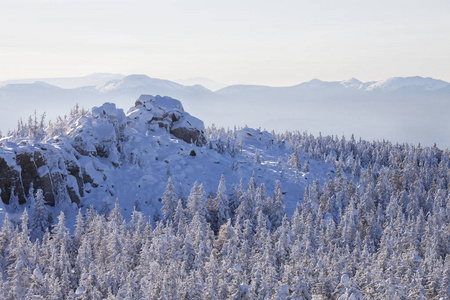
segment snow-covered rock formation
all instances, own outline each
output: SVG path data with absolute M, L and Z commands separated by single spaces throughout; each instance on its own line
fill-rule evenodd
M 31 187 L 43 189 L 46 203 L 50 205 L 54 205 L 57 198 L 60 203 L 67 201 L 66 197 L 70 197 L 71 201 L 78 203 L 80 198 L 83 194 L 82 183 L 82 175 L 75 151 L 63 143 L 57 145 L 44 143 L 31 143 L 28 141 L 21 141 L 17 143 L 7 142 L 2 142 L 0 149 L 0 184 L 1 198 L 4 203 L 9 204 L 12 199 L 16 199 L 20 205 L 27 201 Z
M 164 128 L 176 137 L 188 143 L 194 143 L 198 145 L 203 145 L 207 142 L 204 136 L 204 125 L 202 121 L 192 116 L 188 113 L 184 111 L 183 107 L 180 101 L 167 97 L 143 95 L 136 101 L 135 107 L 130 110 L 127 117 L 138 122 L 131 123 L 131 127 L 140 126 L 144 124 L 152 131 L 156 131 L 160 128 Z
M 106 191 L 113 195 L 114 182 L 108 182 L 108 169 L 118 167 L 125 162 L 129 162 L 138 156 L 143 157 L 143 153 L 136 153 L 135 149 L 139 148 L 139 144 L 152 145 L 156 136 L 160 137 L 164 136 L 169 139 L 179 139 L 187 143 L 202 146 L 206 144 L 203 122 L 184 111 L 181 101 L 166 97 L 143 95 L 136 102 L 135 106 L 126 114 L 112 103 L 106 103 L 99 107 L 94 107 L 85 115 L 75 117 L 69 121 L 65 133 L 50 137 L 46 140 L 38 142 L 34 139 L 14 139 L 6 138 L 0 141 L 0 195 L 3 203 L 8 204 L 10 200 L 17 198 L 19 204 L 25 203 L 30 196 L 30 190 L 39 188 L 43 190 L 46 203 L 53 206 L 57 203 L 70 202 L 79 203 L 82 197 L 93 188 L 104 186 Z M 147 136 L 146 141 L 136 143 L 136 136 Z
M 288 214 L 292 213 L 307 184 L 316 179 L 323 181 L 328 179 L 327 175 L 334 167 L 328 164 L 311 160 L 310 164 L 313 175 L 291 166 L 289 162 L 292 155 L 292 146 L 285 140 L 281 141 L 269 132 L 248 128 L 228 132 L 213 127 L 207 132 L 202 121 L 185 111 L 180 101 L 168 97 L 141 95 L 127 114 L 113 103 L 106 103 L 83 113 L 76 108 L 68 119 L 60 119 L 49 127 L 31 135 L 25 134 L 0 139 L 0 196 L 9 213 L 33 207 L 33 195 L 37 189 L 42 189 L 46 204 L 55 207 L 55 215 L 58 210 L 73 206 L 86 208 L 92 205 L 100 211 L 107 212 L 118 198 L 125 215 L 132 212 L 135 201 L 139 202 L 143 212 L 151 216 L 162 208 L 158 199 L 162 197 L 169 177 L 180 189 L 179 193 L 188 195 L 195 182 L 202 183 L 207 194 L 215 191 L 223 173 L 231 192 L 233 183 L 237 187 L 242 177 L 245 181 L 253 177 L 258 184 L 264 183 L 268 190 L 274 190 L 276 179 L 281 179 Z M 305 163 L 308 159 L 304 152 L 297 159 Z M 22 131 L 30 131 L 26 124 Z

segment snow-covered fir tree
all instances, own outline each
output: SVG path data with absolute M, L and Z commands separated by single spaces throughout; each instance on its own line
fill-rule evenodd
M 109 148 L 104 146 L 110 139 L 97 148 L 91 143 L 83 159 L 90 161 L 84 168 L 84 195 L 104 189 L 108 197 L 96 199 L 96 203 L 85 202 L 76 186 L 76 174 L 83 181 L 82 167 L 73 159 L 70 170 L 63 170 L 62 166 L 76 155 L 61 157 L 55 152 L 44 157 L 52 167 L 45 166 L 39 170 L 50 182 L 66 180 L 71 184 L 55 187 L 55 193 L 81 199 L 78 209 L 76 203 L 45 202 L 44 192 L 36 186 L 36 194 L 29 192 L 26 200 L 23 195 L 25 187 L 33 186 L 31 182 L 9 186 L 1 195 L 10 216 L 6 216 L 0 234 L 0 299 L 328 299 L 447 299 L 450 295 L 450 192 L 450 152 L 433 147 L 425 147 L 381 141 L 373 142 L 295 132 L 288 132 L 275 136 L 275 140 L 289 144 L 290 159 L 284 154 L 267 161 L 264 151 L 258 151 L 260 163 L 256 165 L 244 157 L 254 158 L 255 152 L 245 144 L 245 139 L 256 132 L 210 128 L 206 130 L 209 141 L 203 148 L 181 143 L 177 147 L 185 163 L 200 159 L 208 151 L 214 151 L 212 168 L 219 168 L 226 164 L 228 173 L 214 177 L 199 167 L 195 172 L 205 172 L 205 182 L 181 181 L 177 194 L 171 177 L 163 183 L 160 195 L 146 195 L 144 185 L 161 178 L 167 179 L 166 171 L 174 155 L 164 155 L 170 139 L 161 138 L 152 145 L 159 150 L 138 149 L 132 154 L 141 153 L 140 165 L 156 161 L 162 164 L 160 178 L 146 173 L 142 180 L 133 183 L 137 187 L 123 200 L 102 178 L 118 174 L 120 163 L 102 174 L 103 160 L 113 164 L 116 160 L 107 160 L 106 153 L 132 162 L 131 153 L 124 150 L 123 128 L 111 126 L 111 136 L 122 136 Z M 77 122 L 62 118 L 49 129 L 48 135 L 55 133 L 62 134 L 78 122 L 90 122 L 85 112 L 74 112 Z M 21 124 L 21 129 L 32 128 L 33 142 L 46 137 L 33 119 L 29 125 Z M 170 164 L 171 175 L 180 178 L 191 174 Z M 292 165 L 295 153 L 306 162 L 302 168 Z M 126 168 L 139 173 L 137 164 L 129 164 Z M 316 177 L 316 171 L 330 165 L 328 170 Z M 138 206 L 133 203 L 135 194 L 142 198 Z M 273 149 L 274 145 L 264 141 L 265 150 Z M 294 201 L 288 200 L 292 191 L 298 192 Z M 53 212 L 57 224 L 51 224 L 49 217 Z M 94 120 L 99 122 L 108 116 L 103 115 Z M 191 191 L 185 200 L 182 191 Z M 143 212 L 152 212 L 152 218 Z

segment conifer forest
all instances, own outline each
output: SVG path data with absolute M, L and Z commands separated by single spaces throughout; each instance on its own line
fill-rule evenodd
M 111 170 L 139 170 L 147 167 L 146 179 L 153 171 L 163 192 L 149 205 L 142 194 L 134 193 L 126 199 L 119 193 L 110 196 L 110 202 L 101 199 L 85 200 L 103 187 L 93 175 L 84 177 L 83 194 L 79 193 L 80 202 L 76 203 L 69 189 L 74 167 L 61 180 L 68 188 L 56 192 L 52 206 L 45 190 L 43 168 L 39 167 L 41 182 L 25 184 L 23 169 L 22 176 L 25 199 L 21 201 L 18 189 L 2 187 L 2 200 L 7 211 L 0 233 L 0 299 L 352 299 L 450 299 L 450 151 L 433 147 L 377 141 L 373 142 L 296 132 L 278 134 L 240 129 L 205 128 L 197 141 L 177 141 L 176 147 L 192 147 L 180 154 L 188 169 L 190 161 L 227 168 L 212 187 L 198 179 L 192 184 L 177 179 L 182 169 L 177 169 L 172 156 L 152 158 L 151 168 L 145 166 L 146 157 L 130 150 L 126 143 L 142 143 L 134 136 L 140 127 L 103 108 L 103 117 L 77 108 L 69 117 L 47 126 L 20 124 L 18 130 L 2 140 L 3 149 L 26 143 L 29 150 L 37 144 L 46 157 L 46 166 L 60 154 L 42 151 L 43 145 L 56 145 L 68 153 L 75 153 L 83 169 L 92 166 L 86 160 L 110 165 Z M 104 133 L 106 124 L 111 124 L 113 138 L 86 145 L 73 132 L 88 128 L 94 138 L 100 127 Z M 243 131 L 247 139 L 259 134 L 272 138 L 260 146 L 239 139 Z M 314 177 L 322 165 L 328 165 L 325 178 Z M 175 147 L 161 137 L 154 147 Z M 274 170 L 267 162 L 266 153 L 282 153 L 271 157 Z M 103 167 L 105 182 L 115 175 Z M 52 183 L 56 184 L 54 171 L 49 170 Z M 154 133 L 168 129 L 156 125 Z M 0 157 L 11 164 L 4 151 Z M 126 126 L 135 126 L 137 131 L 128 131 Z M 211 176 L 206 170 L 204 180 Z M 142 102 L 135 105 L 142 110 Z M 9 200 L 3 197 L 9 191 Z

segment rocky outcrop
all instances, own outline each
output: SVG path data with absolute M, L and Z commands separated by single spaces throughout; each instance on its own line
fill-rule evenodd
M 203 122 L 184 111 L 183 107 L 180 101 L 167 97 L 142 95 L 127 115 L 111 103 L 106 103 L 99 107 L 94 107 L 85 115 L 76 117 L 68 122 L 64 135 L 52 137 L 45 141 L 37 143 L 33 138 L 27 139 L 6 138 L 0 141 L 0 197 L 5 204 L 9 204 L 12 194 L 18 197 L 20 205 L 25 203 L 30 196 L 30 191 L 42 189 L 46 204 L 53 206 L 59 203 L 65 203 L 69 202 L 80 203 L 80 199 L 95 188 L 101 187 L 112 196 L 114 193 L 112 184 L 107 182 L 107 173 L 104 168 L 117 168 L 127 159 L 124 148 L 127 144 L 127 139 L 132 140 L 134 136 L 165 135 L 171 135 L 183 141 L 201 146 L 206 144 Z M 130 156 L 136 152 L 132 148 Z
M 31 190 L 42 189 L 46 204 L 53 206 L 59 201 L 63 201 L 64 197 L 69 196 L 72 202 L 79 203 L 80 198 L 83 194 L 83 181 L 80 172 L 79 165 L 72 160 L 64 162 L 63 156 L 58 150 L 48 146 L 34 145 L 23 143 L 16 145 L 8 143 L 11 148 L 3 150 L 0 154 L 0 182 L 1 198 L 4 203 L 9 204 L 12 191 L 19 198 L 19 204 L 24 204 L 31 195 L 29 195 Z M 72 177 L 76 183 L 76 191 L 74 187 L 67 184 L 68 175 Z
M 121 144 L 123 141 L 126 124 L 126 117 L 122 109 L 117 109 L 114 103 L 106 103 L 101 106 L 93 108 L 88 115 L 81 117 L 77 119 L 68 135 L 72 145 L 81 155 L 87 156 L 91 155 L 110 159 L 112 163 L 118 165 L 121 149 Z
M 202 145 L 206 144 L 206 140 L 204 137 L 203 132 L 195 128 L 183 127 L 185 126 L 182 127 L 178 127 L 170 129 L 170 133 L 174 135 L 176 137 L 186 142 L 190 143 L 194 143 L 197 145 Z
M 9 204 L 10 197 L 12 192 L 19 195 L 19 203 L 25 203 L 25 199 L 21 182 L 20 173 L 17 169 L 13 166 L 8 165 L 7 160 L 0 156 L 0 184 L 1 196 L 0 194 L 2 200 L 5 204 Z
M 155 131 L 162 128 L 177 138 L 189 143 L 193 143 L 199 146 L 206 145 L 206 140 L 204 134 L 204 125 L 202 121 L 192 116 L 188 113 L 184 111 L 183 107 L 180 101 L 167 97 L 145 95 L 141 95 L 139 99 L 135 102 L 135 107 L 130 110 L 127 115 L 128 118 L 135 121 L 135 125 L 144 123 L 150 130 Z

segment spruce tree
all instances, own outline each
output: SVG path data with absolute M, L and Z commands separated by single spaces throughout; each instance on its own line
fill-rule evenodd
M 175 192 L 175 187 L 170 177 L 169 176 L 166 190 L 162 198 L 163 207 L 161 209 L 162 212 L 164 217 L 164 222 L 166 223 L 172 220 L 177 206 L 178 201 Z
M 34 242 L 35 239 L 42 239 L 45 232 L 50 226 L 49 217 L 50 219 L 50 215 L 45 205 L 45 201 L 42 189 L 37 189 L 35 197 L 31 198 L 33 202 L 33 208 L 31 222 L 31 238 Z
M 217 213 L 217 228 L 218 228 L 227 222 L 227 220 L 231 217 L 230 210 L 229 202 L 227 192 L 224 175 L 222 175 L 219 184 L 217 192 L 216 201 L 217 209 L 216 207 Z

